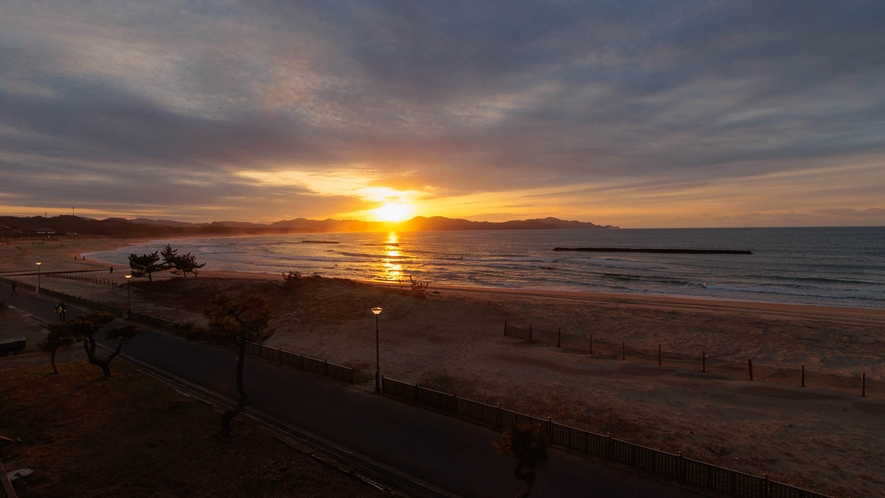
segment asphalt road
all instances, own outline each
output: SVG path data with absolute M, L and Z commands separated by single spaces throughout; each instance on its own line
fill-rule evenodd
M 249 357 L 245 367 L 244 380 L 251 406 L 300 428 L 455 494 L 466 497 L 509 497 L 518 494 L 522 483 L 514 478 L 512 457 L 496 454 L 491 443 L 499 437 L 497 432 L 457 419 L 381 397 L 348 385 Z M 547 463 L 537 470 L 537 481 L 531 496 L 538 498 L 593 497 L 698 497 L 707 496 L 616 467 L 554 449 Z M 124 354 L 231 398 L 236 399 L 235 374 L 236 356 L 234 351 L 191 342 L 159 331 L 149 331 L 124 349 Z M 53 308 L 57 301 L 19 289 L 19 296 L 9 298 L 9 287 L 0 283 L 1 299 L 47 322 L 57 320 Z M 68 305 L 68 318 L 83 311 Z

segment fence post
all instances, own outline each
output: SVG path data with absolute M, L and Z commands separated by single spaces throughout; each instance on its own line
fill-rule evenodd
M 279 349 L 278 347 L 278 362 L 283 363 L 282 350 L 281 346 Z
M 558 328 L 557 343 L 557 348 L 560 348 L 561 346 L 561 328 L 562 327 Z
M 329 376 L 328 369 L 328 360 L 324 360 L 324 374 L 325 376 Z
M 658 365 L 661 366 L 662 364 L 662 348 L 660 343 L 659 342 L 658 353 Z
M 763 486 L 762 493 L 762 498 L 771 498 L 771 491 L 770 482 L 769 478 L 767 474 L 763 474 L 762 485 Z
M 613 448 L 613 440 L 611 435 L 609 431 L 606 435 L 607 438 L 606 443 L 606 457 L 610 460 L 612 460 L 614 451 Z
M 678 451 L 677 472 L 677 481 L 685 483 L 685 468 L 684 457 L 682 451 Z
M 548 441 L 553 439 L 552 422 L 552 418 L 548 415 L 545 426 L 546 432 L 546 434 L 545 435 Z
M 702 372 L 706 372 L 706 369 L 705 364 L 706 364 L 705 357 L 705 353 L 706 352 L 702 351 Z
M 748 359 L 748 363 L 749 379 L 751 381 L 753 381 L 753 374 L 752 359 Z
M 805 372 L 804 363 L 801 367 L 801 387 L 805 387 Z
M 530 344 L 532 341 L 532 326 L 530 323 L 529 328 L 529 338 Z
M 865 372 L 862 372 L 862 397 L 866 397 L 865 392 Z
M 453 412 L 455 415 L 459 415 L 458 403 L 458 399 L 457 395 L 453 392 L 452 394 L 453 404 Z
M 496 404 L 496 423 L 497 427 L 502 428 L 503 428 L 503 415 L 500 403 Z
M 300 354 L 299 368 L 302 370 L 304 370 L 304 355 L 302 354 Z

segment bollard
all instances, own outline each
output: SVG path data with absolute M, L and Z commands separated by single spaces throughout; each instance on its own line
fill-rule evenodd
M 805 372 L 804 363 L 801 367 L 801 387 L 805 387 Z
M 706 365 L 705 356 L 705 352 L 702 352 L 702 372 L 706 372 L 706 370 L 705 363 Z
M 865 372 L 863 372 L 862 375 L 862 397 L 866 397 L 865 392 Z
M 751 381 L 753 381 L 753 375 L 752 360 L 750 359 L 748 359 L 748 363 L 749 379 Z

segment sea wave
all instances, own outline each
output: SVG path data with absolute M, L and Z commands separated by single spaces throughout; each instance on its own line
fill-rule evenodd
M 347 278 L 389 280 L 397 275 L 419 274 L 421 279 L 446 284 L 490 287 L 605 291 L 668 294 L 807 303 L 885 307 L 885 268 L 880 259 L 885 250 L 885 229 L 855 229 L 703 230 L 540 231 L 474 232 L 427 232 L 398 234 L 396 243 L 390 243 L 388 233 L 322 235 L 324 239 L 340 241 L 341 245 L 301 244 L 302 235 L 160 240 L 108 252 L 90 253 L 89 257 L 127 266 L 129 253 L 154 252 L 169 243 L 181 253 L 191 252 L 200 261 L 209 263 L 205 269 L 274 272 L 291 269 Z M 710 248 L 739 246 L 752 248 L 755 255 L 750 259 L 641 254 L 622 256 L 594 256 L 551 253 L 554 246 L 588 246 L 594 244 L 610 246 Z M 382 248 L 396 246 L 397 255 L 389 256 Z M 385 264 L 398 266 L 395 274 Z

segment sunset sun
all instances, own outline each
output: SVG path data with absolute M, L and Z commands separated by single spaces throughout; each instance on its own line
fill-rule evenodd
M 397 202 L 389 202 L 371 212 L 377 221 L 392 222 L 399 222 L 407 219 L 413 214 L 413 208 L 411 205 Z

